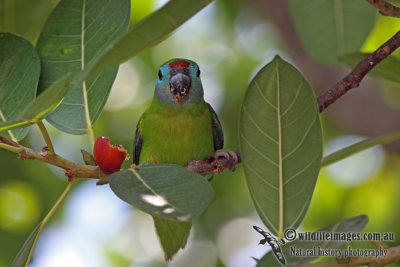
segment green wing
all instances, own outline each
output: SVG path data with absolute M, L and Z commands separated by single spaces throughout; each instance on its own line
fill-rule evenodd
M 143 123 L 142 124 L 143 119 L 141 118 L 140 118 L 137 124 L 136 129 L 134 142 L 133 159 L 133 163 L 137 165 L 139 164 L 139 160 L 143 142 L 142 129 L 143 131 L 142 127 Z
M 223 148 L 224 144 L 224 140 L 222 128 L 221 124 L 216 113 L 213 109 L 210 104 L 207 103 L 209 109 L 212 117 L 212 124 L 213 134 L 214 150 L 216 151 Z

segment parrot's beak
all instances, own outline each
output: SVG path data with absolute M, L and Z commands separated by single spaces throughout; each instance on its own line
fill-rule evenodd
M 183 102 L 188 94 L 191 87 L 191 77 L 186 74 L 181 72 L 177 72 L 177 73 L 170 77 L 170 88 L 171 92 L 174 96 L 175 103 L 176 102 Z

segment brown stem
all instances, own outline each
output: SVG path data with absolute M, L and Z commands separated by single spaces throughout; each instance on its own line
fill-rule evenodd
M 4 137 L 0 136 L 0 143 L 6 144 L 0 147 L 19 154 L 22 159 L 31 159 L 41 161 L 64 169 L 72 172 L 74 177 L 87 178 L 100 178 L 103 174 L 99 167 L 95 166 L 85 165 L 73 162 L 66 159 L 56 154 L 45 153 L 36 151 L 18 144 Z
M 371 69 L 388 56 L 400 46 L 400 30 L 391 38 L 385 43 L 381 46 L 375 51 L 359 62 L 353 70 L 333 87 L 317 98 L 318 103 L 319 107 L 319 111 L 321 112 L 351 89 L 358 87 L 360 83 L 364 77 Z
M 23 159 L 31 159 L 41 161 L 61 168 L 67 171 L 67 173 L 70 178 L 74 177 L 79 178 L 89 178 L 100 179 L 105 175 L 98 166 L 85 165 L 70 161 L 56 154 L 45 153 L 36 151 L 18 144 L 4 137 L 0 136 L 0 143 L 4 144 L 0 148 L 6 149 L 15 153 L 19 153 L 22 160 Z M 240 150 L 236 152 L 231 152 L 232 154 L 236 154 L 236 158 L 228 153 L 228 157 L 210 157 L 204 160 L 190 161 L 187 167 L 190 170 L 200 174 L 215 174 L 221 172 L 226 169 L 233 171 L 236 164 L 241 162 Z
M 0 142 L 11 146 L 18 147 L 19 147 L 19 144 L 2 136 L 0 136 Z
M 19 146 L 23 149 L 20 154 L 22 158 L 27 159 L 32 159 L 41 161 L 52 165 L 57 166 L 66 170 L 71 170 L 75 177 L 88 178 L 98 178 L 102 176 L 102 171 L 96 166 L 85 165 L 73 162 L 66 159 L 56 154 L 52 155 L 43 156 L 38 152 L 27 147 Z
M 344 267 L 363 266 L 376 264 L 372 266 L 384 266 L 389 264 L 400 260 L 400 246 L 395 246 L 397 247 L 392 247 L 387 249 L 388 251 L 386 257 L 353 257 L 349 258 L 349 261 L 345 263 L 331 262 L 322 262 L 318 263 L 310 264 L 311 267 Z
M 379 9 L 379 11 L 382 15 L 386 16 L 390 16 L 400 18 L 400 8 L 389 3 L 384 0 L 365 0 L 369 3 Z

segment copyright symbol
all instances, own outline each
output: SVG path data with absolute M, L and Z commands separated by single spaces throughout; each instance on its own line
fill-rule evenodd
M 297 235 L 296 230 L 292 228 L 287 228 L 289 229 L 285 229 L 284 233 L 284 237 L 286 240 L 291 241 L 295 240 Z

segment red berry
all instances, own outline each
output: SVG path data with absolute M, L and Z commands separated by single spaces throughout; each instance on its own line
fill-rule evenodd
M 120 170 L 121 164 L 122 166 L 123 161 L 129 159 L 129 155 L 125 149 L 120 145 L 110 145 L 108 137 L 100 136 L 102 137 L 98 137 L 95 143 L 93 152 L 95 161 L 104 173 L 110 174 Z

